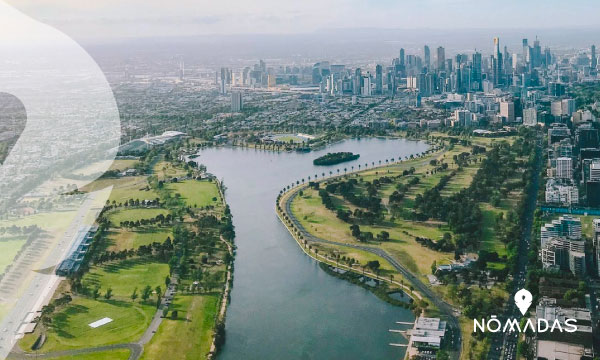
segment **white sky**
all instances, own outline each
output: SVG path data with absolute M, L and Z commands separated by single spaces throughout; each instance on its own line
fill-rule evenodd
M 209 0 L 4 0 L 27 14 L 54 26 L 79 39 L 98 39 L 107 38 L 197 35 L 201 34 L 294 33 L 310 33 L 320 29 L 339 28 L 424 28 L 435 29 L 464 28 L 549 28 L 598 27 L 597 15 L 600 11 L 600 2 L 594 0 L 418 0 Z

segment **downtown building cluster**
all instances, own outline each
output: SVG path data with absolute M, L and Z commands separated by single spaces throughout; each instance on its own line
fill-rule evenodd
M 448 112 L 447 116 L 421 121 L 397 119 L 394 125 L 404 127 L 424 127 L 428 128 L 451 127 L 471 128 L 490 125 L 499 127 L 521 125 L 534 126 L 540 123 L 549 126 L 560 118 L 573 116 L 580 121 L 587 121 L 594 116 L 588 111 L 575 111 L 575 100 L 567 97 L 567 90 L 571 84 L 598 80 L 596 46 L 573 53 L 552 52 L 548 47 L 543 48 L 538 39 L 531 42 L 524 38 L 518 48 L 509 50 L 506 46 L 502 46 L 499 38 L 493 38 L 491 52 L 450 53 L 442 46 L 433 49 L 426 45 L 416 53 L 409 53 L 404 49 L 400 49 L 397 56 L 387 64 L 375 63 L 353 66 L 325 61 L 320 61 L 311 65 L 288 64 L 268 66 L 262 59 L 256 64 L 237 69 L 222 68 L 215 75 L 215 84 L 223 96 L 229 91 L 242 92 L 255 90 L 276 92 L 281 91 L 309 93 L 323 103 L 331 98 L 352 98 L 351 105 L 367 99 L 408 97 L 413 108 L 440 109 Z M 240 100 L 232 98 L 232 112 L 238 112 Z

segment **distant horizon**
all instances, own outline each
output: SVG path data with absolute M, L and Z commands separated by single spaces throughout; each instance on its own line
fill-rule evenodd
M 599 29 L 597 15 L 600 4 L 591 0 L 574 0 L 569 2 L 550 0 L 532 0 L 525 2 L 514 0 L 507 0 L 501 3 L 488 0 L 424 0 L 417 2 L 382 0 L 307 0 L 300 2 L 273 0 L 260 0 L 249 2 L 238 0 L 219 2 L 200 0 L 180 0 L 167 4 L 158 0 L 106 0 L 96 3 L 84 3 L 74 0 L 5 0 L 29 16 L 60 29 L 81 41 L 85 39 L 105 40 L 110 39 L 255 34 L 280 34 L 295 35 L 326 31 L 346 31 L 350 29 L 439 30 L 540 29 Z

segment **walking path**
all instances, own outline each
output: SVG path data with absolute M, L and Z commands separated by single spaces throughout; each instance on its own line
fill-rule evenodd
M 317 237 L 306 230 L 300 222 L 293 214 L 291 204 L 298 194 L 300 190 L 308 186 L 300 186 L 291 190 L 291 193 L 283 195 L 281 202 L 283 212 L 287 215 L 291 222 L 293 227 L 298 230 L 305 241 L 353 248 L 372 253 L 386 260 L 400 273 L 413 284 L 414 288 L 421 294 L 430 299 L 439 310 L 443 314 L 447 316 L 449 324 L 456 332 L 454 337 L 458 353 L 456 358 L 460 358 L 461 344 L 460 324 L 457 316 L 460 312 L 445 301 L 435 293 L 416 276 L 383 249 L 373 247 L 364 245 L 340 243 Z M 305 251 L 293 230 L 287 228 L 304 251 Z M 318 261 L 324 261 L 310 255 Z M 280 220 L 287 226 L 280 215 Z

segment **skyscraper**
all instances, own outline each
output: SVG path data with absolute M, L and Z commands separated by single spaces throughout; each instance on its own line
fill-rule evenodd
M 353 94 L 356 95 L 361 95 L 362 78 L 361 68 L 356 68 L 353 80 Z
M 592 70 L 596 70 L 597 64 L 596 49 L 595 45 L 592 45 L 591 48 L 591 64 L 590 66 Z
M 375 80 L 376 84 L 376 94 L 379 95 L 383 94 L 383 70 L 382 65 L 377 64 L 379 65 L 376 65 L 376 76 Z
M 440 70 L 444 70 L 445 68 L 445 49 L 441 46 L 437 48 L 437 69 Z
M 231 111 L 234 112 L 241 112 L 243 108 L 243 104 L 242 93 L 240 92 L 232 92 L 231 95 Z
M 537 67 L 541 66 L 541 58 L 542 60 L 541 52 L 541 48 L 539 40 L 537 38 L 534 42 L 533 51 L 533 60 L 532 58 L 533 67 Z
M 482 54 L 476 51 L 472 56 L 472 83 L 474 88 L 470 90 L 481 91 L 482 89 Z
M 399 64 L 403 66 L 405 65 L 405 51 L 402 47 L 399 52 Z
M 523 55 L 522 53 L 523 59 L 523 63 L 525 64 L 529 62 L 528 55 L 529 52 L 528 39 L 523 39 L 522 41 L 523 51 Z
M 503 63 L 502 58 L 502 54 L 500 51 L 500 45 L 498 37 L 494 37 L 494 51 L 492 57 L 493 81 L 495 86 L 502 84 L 502 65 Z
M 431 65 L 430 60 L 430 49 L 428 45 L 425 45 L 424 48 L 424 57 L 425 65 L 429 70 Z

